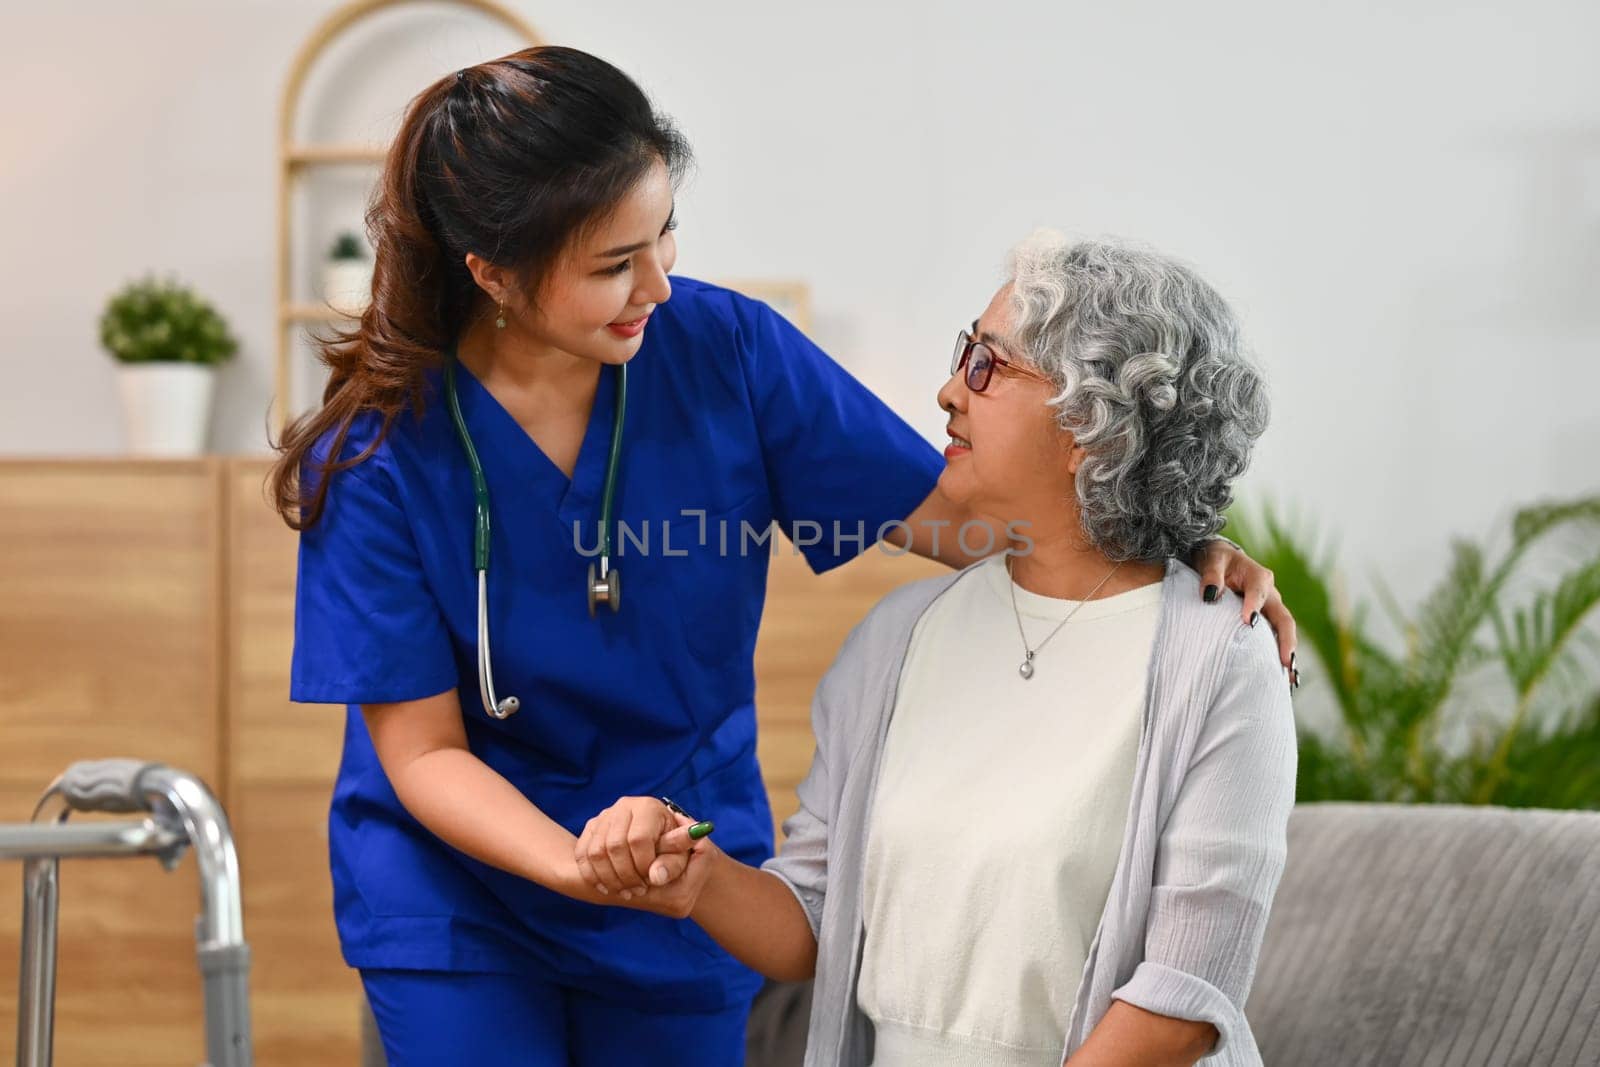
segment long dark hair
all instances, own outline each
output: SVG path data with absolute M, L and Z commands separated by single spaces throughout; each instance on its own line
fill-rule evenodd
M 330 475 L 366 460 L 383 440 L 402 409 L 423 415 L 424 372 L 438 363 L 486 299 L 463 263 L 468 252 L 515 271 L 534 293 L 571 239 L 605 215 L 661 160 L 676 182 L 691 160 L 687 143 L 630 78 L 603 60 L 569 47 L 534 47 L 451 74 L 434 83 L 411 102 L 365 217 L 375 257 L 371 303 L 356 326 L 320 342 L 320 360 L 330 369 L 321 408 L 295 419 L 272 446 L 280 454 L 267 481 L 275 506 L 291 529 L 305 530 L 321 518 Z M 338 461 L 353 420 L 366 410 L 381 414 L 380 431 L 359 455 Z M 314 492 L 301 484 L 301 471 L 314 445 L 331 431 L 335 438 L 317 467 Z

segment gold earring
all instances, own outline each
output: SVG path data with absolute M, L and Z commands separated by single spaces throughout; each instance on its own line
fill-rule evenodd
M 505 317 L 505 306 L 502 301 L 499 306 L 499 311 L 497 319 L 495 321 L 495 326 L 499 329 L 504 329 L 507 325 Z

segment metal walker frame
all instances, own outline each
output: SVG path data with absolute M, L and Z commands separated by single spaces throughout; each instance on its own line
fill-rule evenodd
M 202 909 L 196 921 L 197 954 L 203 985 L 208 1067 L 251 1067 L 252 1055 L 248 995 L 249 947 L 244 939 L 238 859 L 225 811 L 211 790 L 196 776 L 156 763 L 122 759 L 75 763 L 43 792 L 30 823 L 0 825 L 0 858 L 25 861 L 17 1049 L 17 1067 L 48 1067 L 52 1062 L 58 933 L 59 864 L 60 858 L 154 856 L 169 872 L 178 865 L 186 848 L 193 845 L 200 874 Z M 67 823 L 72 812 L 138 814 L 140 818 Z

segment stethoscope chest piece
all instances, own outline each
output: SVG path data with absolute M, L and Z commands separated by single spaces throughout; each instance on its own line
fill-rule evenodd
M 608 605 L 615 614 L 620 608 L 621 591 L 620 582 L 620 570 L 607 566 L 603 575 L 597 576 L 595 565 L 591 563 L 588 570 L 588 609 L 590 617 L 594 617 L 598 603 Z

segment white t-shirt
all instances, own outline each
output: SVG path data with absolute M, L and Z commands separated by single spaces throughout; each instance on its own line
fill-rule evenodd
M 896 697 L 868 834 L 864 894 L 865 942 L 857 1002 L 876 1028 L 875 1067 L 1057 1067 L 1088 951 L 1101 917 L 1122 843 L 1145 705 L 1147 673 L 1160 605 L 1160 582 L 1086 604 L 1035 656 L 1033 678 L 1019 676 L 1024 654 L 1003 555 L 982 563 L 982 579 L 958 582 L 922 616 L 913 633 Z M 1016 587 L 1016 607 L 1033 648 L 1080 602 L 1043 597 Z

